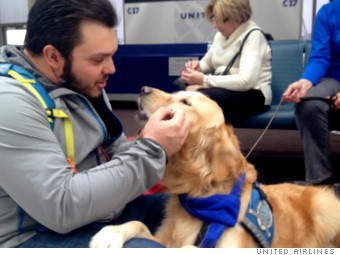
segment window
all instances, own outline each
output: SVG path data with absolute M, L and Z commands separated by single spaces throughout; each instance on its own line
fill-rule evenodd
M 24 43 L 25 36 L 26 32 L 26 29 L 22 28 L 20 29 L 8 27 L 8 28 L 5 29 L 6 33 L 5 34 L 5 38 L 6 44 L 17 45 L 23 45 Z

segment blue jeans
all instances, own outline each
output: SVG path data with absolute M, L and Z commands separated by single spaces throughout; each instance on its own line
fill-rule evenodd
M 169 196 L 165 194 L 153 194 L 155 195 L 140 196 L 128 204 L 120 217 L 113 222 L 105 223 L 93 223 L 75 230 L 66 234 L 59 234 L 50 230 L 42 231 L 30 239 L 18 246 L 17 248 L 87 248 L 92 237 L 101 229 L 107 225 L 117 224 L 121 224 L 128 221 L 137 220 L 143 222 L 153 234 L 159 225 L 164 215 L 164 207 L 165 203 Z M 156 242 L 142 238 L 134 238 L 124 243 L 124 248 L 164 248 L 164 246 Z

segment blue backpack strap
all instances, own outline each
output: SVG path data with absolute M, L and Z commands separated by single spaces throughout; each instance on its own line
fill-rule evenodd
M 30 80 L 30 83 L 41 97 L 45 103 L 47 107 L 46 111 L 47 110 L 52 110 L 49 112 L 54 112 L 52 111 L 55 107 L 53 100 L 52 100 L 43 86 L 33 75 L 23 68 L 19 66 L 13 64 L 5 63 L 0 63 L 0 75 L 13 78 L 13 77 L 9 75 L 10 70 L 12 70 L 19 74 L 24 78 Z M 51 128 L 53 129 L 54 127 L 54 120 L 53 116 L 48 116 L 52 118 L 52 121 L 50 121 Z
M 11 68 L 12 64 L 4 63 L 0 63 L 0 75 L 3 76 L 7 76 L 8 78 L 8 72 Z
M 74 173 L 78 173 L 75 165 L 74 138 L 72 123 L 70 118 L 64 111 L 60 109 L 56 109 L 54 103 L 43 86 L 34 76 L 24 69 L 18 66 L 12 64 L 4 63 L 0 63 L 0 68 L 1 72 L 0 75 L 13 78 L 23 84 L 40 102 L 46 111 L 48 120 L 52 129 L 54 128 L 54 124 L 55 118 L 59 118 L 64 120 L 64 124 L 67 161 L 70 165 Z
M 40 95 L 44 100 L 49 109 L 54 109 L 55 107 L 53 100 L 51 99 L 46 90 L 40 82 L 30 73 L 26 70 L 16 65 L 12 65 L 12 67 L 11 69 L 22 75 L 25 78 L 29 79 L 33 79 L 35 80 L 34 87 Z

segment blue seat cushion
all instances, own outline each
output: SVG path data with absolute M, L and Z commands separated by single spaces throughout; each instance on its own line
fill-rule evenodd
M 238 128 L 247 128 L 262 129 L 266 128 L 266 127 L 273 116 L 278 106 L 279 105 L 270 105 L 266 110 L 258 114 L 251 116 L 246 116 L 248 117 L 238 119 L 233 121 L 232 125 Z M 296 130 L 297 128 L 295 119 L 294 114 L 294 103 L 286 103 L 281 105 L 276 114 L 269 128 L 272 129 L 283 129 Z

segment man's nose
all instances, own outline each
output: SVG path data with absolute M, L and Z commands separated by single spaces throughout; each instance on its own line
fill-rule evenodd
M 105 67 L 104 72 L 107 74 L 113 74 L 117 71 L 116 70 L 113 59 L 111 58 L 109 59 L 108 60 Z

